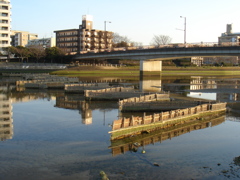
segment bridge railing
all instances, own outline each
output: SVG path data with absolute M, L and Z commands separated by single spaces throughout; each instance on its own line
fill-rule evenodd
M 195 48 L 200 47 L 198 48 L 205 47 L 217 47 L 236 46 L 240 46 L 240 43 L 238 42 L 224 42 L 220 43 L 216 42 L 203 42 L 199 43 L 190 43 L 184 44 L 180 43 L 172 44 L 162 45 L 156 46 L 150 45 L 144 46 L 126 47 L 120 47 L 109 49 L 103 49 L 100 51 L 96 50 L 88 51 L 80 51 L 80 54 L 97 53 L 106 52 L 123 51 L 135 50 L 152 49 L 170 48 Z

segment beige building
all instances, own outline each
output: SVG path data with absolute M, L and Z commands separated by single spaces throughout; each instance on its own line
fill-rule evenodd
M 4 48 L 9 47 L 10 45 L 11 40 L 10 36 L 11 28 L 11 7 L 10 0 L 0 0 L 0 34 L 0 51 L 3 55 L 7 55 L 7 54 L 4 50 Z
M 55 47 L 56 45 L 56 38 L 44 38 L 40 39 L 37 39 L 29 40 L 27 45 L 25 46 L 41 46 L 45 48 Z
M 22 31 L 12 30 L 11 33 L 11 45 L 14 46 L 25 46 L 27 45 L 29 40 L 37 39 L 38 37 L 38 35 L 36 34 L 30 33 L 26 31 Z
M 203 64 L 204 58 L 202 57 L 191 57 L 191 63 L 197 65 L 197 66 L 201 66 Z
M 107 50 L 112 48 L 112 35 L 113 33 L 109 31 L 99 30 L 93 29 L 93 20 L 92 16 L 88 15 L 84 15 L 82 18 L 82 25 L 80 25 L 78 29 L 74 29 L 60 30 L 54 31 L 56 34 L 56 46 L 60 48 L 67 53 L 72 54 L 87 52 L 91 51 L 94 52 L 98 52 Z

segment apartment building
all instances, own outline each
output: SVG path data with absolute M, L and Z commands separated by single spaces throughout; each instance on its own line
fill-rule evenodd
M 5 46 L 6 47 L 8 47 L 10 46 L 11 38 L 10 40 L 11 24 L 11 7 L 10 0 L 0 0 L 0 25 L 1 23 L 0 32 L 0 50 L 1 54 L 6 55 L 8 54 L 4 51 Z
M 26 44 L 27 48 L 29 46 L 41 46 L 45 48 L 55 47 L 56 45 L 56 38 L 40 38 L 42 39 L 37 39 L 29 40 L 27 46 Z
M 56 33 L 56 46 L 60 48 L 64 51 L 69 54 L 73 54 L 92 51 L 93 52 L 99 52 L 107 50 L 112 48 L 112 38 L 113 32 L 110 31 L 100 30 L 93 29 L 93 19 L 91 15 L 83 15 L 82 18 L 82 25 L 79 25 L 79 28 L 75 29 L 70 29 L 53 31 Z
M 38 38 L 38 34 L 29 33 L 28 31 L 24 31 L 12 30 L 11 33 L 11 45 L 14 46 L 25 46 L 27 45 L 29 40 L 33 40 Z

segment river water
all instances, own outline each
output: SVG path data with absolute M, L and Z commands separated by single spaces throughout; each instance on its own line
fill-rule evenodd
M 9 116 L 13 119 L 8 126 L 1 126 L 0 157 L 1 161 L 0 170 L 0 180 L 56 180 L 73 180 L 77 179 L 90 180 L 100 179 L 99 171 L 104 171 L 110 180 L 127 180 L 186 179 L 238 179 L 240 175 L 240 114 L 235 112 L 228 113 L 224 116 L 204 123 L 193 130 L 187 132 L 183 130 L 174 136 L 169 132 L 163 132 L 167 137 L 157 140 L 155 136 L 150 136 L 147 144 L 136 149 L 131 150 L 121 143 L 116 146 L 110 140 L 110 134 L 112 121 L 118 119 L 121 114 L 118 110 L 117 102 L 96 102 L 86 103 L 82 95 L 65 94 L 60 90 L 41 91 L 37 90 L 22 90 L 16 89 L 12 79 L 6 78 L 1 78 L 0 89 L 0 96 L 11 104 L 12 112 Z M 162 90 L 169 91 L 175 96 L 200 98 L 225 102 L 232 102 L 239 101 L 240 97 L 239 85 L 240 77 L 196 77 L 161 77 L 160 79 L 131 82 L 145 91 L 158 92 Z

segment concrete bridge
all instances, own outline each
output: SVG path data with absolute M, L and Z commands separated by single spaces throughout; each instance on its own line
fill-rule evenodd
M 102 59 L 120 59 L 139 60 L 140 62 L 140 71 L 144 72 L 147 71 L 162 71 L 162 60 L 165 60 L 181 58 L 187 58 L 199 56 L 203 57 L 212 56 L 240 56 L 240 46 L 214 46 L 208 47 L 196 46 L 194 47 L 166 47 L 162 48 L 140 49 L 131 50 L 113 51 L 109 52 L 91 53 L 79 54 L 74 57 L 75 60 L 79 60 Z

